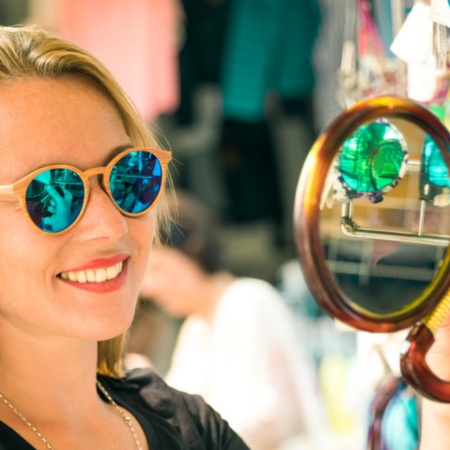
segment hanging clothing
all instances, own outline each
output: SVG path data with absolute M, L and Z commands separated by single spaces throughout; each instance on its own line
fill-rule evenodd
M 270 219 L 280 235 L 275 237 L 277 245 L 285 245 L 284 231 L 286 219 L 292 213 L 283 210 L 284 196 L 282 185 L 277 143 L 272 138 L 269 110 L 266 105 L 270 93 L 278 100 L 285 114 L 299 119 L 297 125 L 307 127 L 309 132 L 313 133 L 312 95 L 316 77 L 313 62 L 313 51 L 320 20 L 320 11 L 316 0 L 229 0 L 227 27 L 225 37 L 220 85 L 221 89 L 223 118 L 218 148 L 219 164 L 223 172 L 227 209 L 225 214 L 232 222 L 243 222 Z M 299 172 L 302 163 L 294 160 Z
M 179 20 L 179 7 L 176 0 L 94 0 L 59 0 L 59 7 L 57 15 L 57 27 L 62 37 L 79 45 L 93 54 L 108 68 L 133 102 L 145 121 L 149 122 L 161 114 L 171 112 L 178 106 L 179 96 L 177 31 Z
M 275 91 L 281 99 L 301 99 L 310 97 L 315 83 L 315 72 L 312 60 L 313 50 L 320 20 L 319 5 L 313 0 L 230 0 L 228 27 L 225 44 L 222 77 L 223 111 L 225 118 L 247 121 L 259 121 L 263 119 L 266 96 L 269 91 Z

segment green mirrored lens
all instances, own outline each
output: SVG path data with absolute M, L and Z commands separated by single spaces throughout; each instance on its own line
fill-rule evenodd
M 28 186 L 26 193 L 26 205 L 28 213 L 35 224 L 41 229 L 51 233 L 63 231 L 71 225 L 77 218 L 82 208 L 85 197 L 85 191 L 83 183 L 79 175 L 71 170 L 58 168 L 44 171 L 37 175 Z
M 382 120 L 362 126 L 343 143 L 339 159 L 339 169 L 343 181 L 349 188 L 362 194 L 367 193 L 375 193 L 395 184 L 399 178 L 406 150 L 402 134 L 389 122 Z
M 433 139 L 428 134 L 425 137 L 422 156 L 423 160 L 423 175 L 426 181 L 440 187 L 450 187 L 450 181 L 448 173 L 448 168 L 440 150 Z
M 420 177 L 420 199 L 430 202 L 438 206 L 447 206 L 450 202 L 450 184 L 449 171 L 442 154 L 435 141 L 427 134 L 424 139 L 424 143 L 422 151 L 422 161 Z

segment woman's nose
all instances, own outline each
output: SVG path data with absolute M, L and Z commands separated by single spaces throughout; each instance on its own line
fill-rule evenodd
M 128 232 L 128 224 L 127 219 L 118 209 L 112 200 L 104 190 L 97 179 L 92 178 L 90 185 L 90 192 L 84 214 L 77 226 L 79 232 L 85 240 L 104 239 L 116 240 L 120 238 Z

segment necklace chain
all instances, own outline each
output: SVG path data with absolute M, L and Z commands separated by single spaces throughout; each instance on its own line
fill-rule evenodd
M 133 425 L 131 419 L 124 409 L 119 406 L 113 399 L 108 392 L 101 383 L 97 379 L 97 385 L 102 392 L 105 396 L 110 404 L 114 406 L 115 408 L 121 415 L 126 424 L 128 425 L 136 445 L 137 450 L 143 450 Z
M 119 412 L 122 417 L 124 421 L 128 426 L 134 439 L 137 450 L 143 450 L 133 425 L 131 419 L 124 409 L 119 406 L 113 399 L 101 383 L 97 380 L 97 385 L 100 390 L 104 395 L 110 404 Z M 26 417 L 10 402 L 0 393 L 0 398 L 22 422 L 23 422 L 40 438 L 48 449 L 54 450 L 48 441 Z
M 0 398 L 14 413 L 17 416 L 42 440 L 48 449 L 53 450 L 53 448 L 43 435 L 37 430 L 35 426 L 31 424 L 27 418 L 19 411 L 15 408 L 13 404 L 8 401 L 2 394 L 0 394 Z

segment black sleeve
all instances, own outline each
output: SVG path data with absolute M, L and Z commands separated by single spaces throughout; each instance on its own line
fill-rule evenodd
M 179 431 L 184 444 L 188 449 L 203 450 L 249 450 L 249 448 L 222 417 L 198 395 L 191 395 L 177 390 L 171 387 L 158 375 L 150 369 L 135 369 L 128 374 L 127 382 L 138 385 L 139 395 L 154 412 L 167 423 Z
M 232 429 L 226 421 L 198 395 L 191 395 L 179 392 L 190 415 L 197 424 L 199 432 L 205 445 L 209 449 L 234 450 L 249 450 L 248 446 L 242 440 Z

